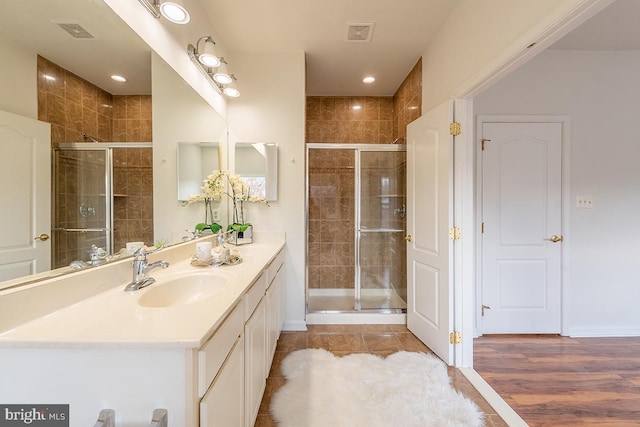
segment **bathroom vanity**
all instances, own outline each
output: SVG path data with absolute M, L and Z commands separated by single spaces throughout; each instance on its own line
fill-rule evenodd
M 157 283 L 137 291 L 124 292 L 132 260 L 123 261 L 48 283 L 44 282 L 23 291 L 52 296 L 50 307 L 34 307 L 20 324 L 0 324 L 0 364 L 2 372 L 0 387 L 0 402 L 4 404 L 69 404 L 71 427 L 93 425 L 101 409 L 115 409 L 117 427 L 148 426 L 155 408 L 167 408 L 170 427 L 223 426 L 253 426 L 256 418 L 284 318 L 284 234 L 277 234 L 237 248 L 244 261 L 238 265 L 214 267 L 195 267 L 190 264 L 190 255 L 194 253 L 194 241 L 152 254 L 153 260 L 167 260 L 171 265 L 166 269 L 151 272 Z M 12 315 L 9 306 L 29 297 L 6 291 L 0 294 L 0 309 L 7 308 L 1 316 Z M 80 296 L 55 297 L 55 289 Z

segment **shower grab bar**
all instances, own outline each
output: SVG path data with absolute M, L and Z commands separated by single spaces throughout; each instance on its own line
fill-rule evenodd
M 115 410 L 111 409 L 104 409 L 99 412 L 98 418 L 93 427 L 115 427 Z
M 110 228 L 54 228 L 54 231 L 76 232 L 101 232 L 110 231 Z
M 405 232 L 405 230 L 401 229 L 382 228 L 372 229 L 367 228 L 365 229 L 361 228 L 361 229 L 356 230 L 363 233 L 374 232 Z
M 150 427 L 168 427 L 168 411 L 165 409 L 158 408 L 160 409 L 155 409 L 153 412 L 152 419 L 150 425 Z

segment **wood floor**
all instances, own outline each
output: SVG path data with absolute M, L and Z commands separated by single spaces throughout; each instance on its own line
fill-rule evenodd
M 511 407 L 532 427 L 543 426 L 640 426 L 640 338 L 571 338 L 555 336 L 483 336 L 474 341 L 474 368 Z
M 342 356 L 353 353 L 373 353 L 383 357 L 400 350 L 411 351 L 432 352 L 403 325 L 308 325 L 308 332 L 283 332 L 278 342 L 273 364 L 267 382 L 266 389 L 255 426 L 260 427 L 267 427 L 276 426 L 269 413 L 269 406 L 271 397 L 286 380 L 281 374 L 279 369 L 280 363 L 288 353 L 296 350 L 308 348 L 323 348 L 331 351 L 338 356 Z M 452 386 L 474 401 L 485 415 L 485 425 L 489 427 L 506 426 L 503 420 L 496 414 L 494 410 L 459 371 L 454 368 L 449 368 L 449 375 L 452 379 Z

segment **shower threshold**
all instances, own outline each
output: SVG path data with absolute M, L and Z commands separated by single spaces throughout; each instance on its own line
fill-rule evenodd
M 361 307 L 356 309 L 355 293 L 353 289 L 308 289 L 307 324 L 332 324 L 349 323 L 358 324 L 377 323 L 400 324 L 406 323 L 406 303 L 394 289 L 361 289 Z

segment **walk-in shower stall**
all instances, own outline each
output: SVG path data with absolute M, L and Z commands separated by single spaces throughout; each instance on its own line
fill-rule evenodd
M 152 152 L 151 143 L 71 143 L 58 145 L 53 151 L 53 191 L 52 268 L 64 267 L 77 260 L 87 261 L 91 259 L 92 246 L 104 249 L 109 254 L 119 251 L 129 241 L 141 241 L 148 245 L 153 244 L 153 195 Z
M 316 143 L 307 145 L 307 314 L 322 313 L 401 313 L 406 311 L 406 248 L 404 239 L 406 226 L 406 154 L 404 145 L 386 144 L 333 144 Z

